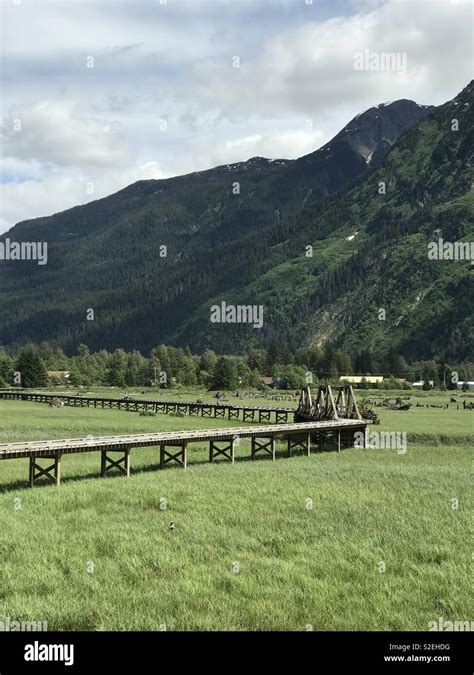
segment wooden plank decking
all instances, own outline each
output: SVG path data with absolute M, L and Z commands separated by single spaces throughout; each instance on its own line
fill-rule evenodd
M 44 452 L 54 452 L 59 450 L 65 453 L 87 452 L 105 449 L 121 449 L 125 447 L 154 447 L 163 443 L 182 442 L 200 442 L 208 440 L 224 440 L 236 438 L 268 437 L 289 434 L 316 433 L 323 430 L 359 429 L 367 424 L 366 421 L 342 419 L 344 420 L 286 424 L 288 425 L 266 425 L 258 427 L 234 427 L 221 429 L 163 432 L 111 436 L 107 436 L 23 442 L 0 444 L 0 460 L 18 457 L 40 456 Z
M 186 469 L 189 443 L 209 442 L 209 462 L 221 455 L 234 463 L 236 446 L 241 439 L 251 439 L 251 457 L 254 461 L 258 453 L 268 454 L 275 460 L 276 439 L 287 440 L 287 455 L 291 456 L 296 449 L 302 449 L 309 457 L 312 446 L 316 444 L 319 450 L 332 449 L 339 450 L 354 446 L 354 434 L 365 430 L 369 422 L 363 420 L 340 419 L 336 420 L 246 427 L 238 427 L 189 431 L 180 431 L 92 437 L 9 443 L 0 445 L 0 460 L 29 458 L 29 486 L 43 476 L 59 486 L 61 475 L 61 459 L 63 455 L 87 452 L 101 452 L 101 475 L 105 476 L 110 469 L 116 468 L 126 475 L 130 476 L 130 457 L 132 448 L 149 447 L 160 447 L 160 468 L 172 461 Z M 46 467 L 38 463 L 42 459 L 48 459 L 51 463 Z M 120 453 L 119 459 L 110 457 L 110 453 Z

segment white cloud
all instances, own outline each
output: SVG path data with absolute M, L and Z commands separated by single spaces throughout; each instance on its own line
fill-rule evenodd
M 243 161 L 256 156 L 278 159 L 295 159 L 311 152 L 321 145 L 322 131 L 305 132 L 304 130 L 295 130 L 291 129 L 269 134 L 261 134 L 257 133 L 229 140 L 213 145 L 212 138 L 201 138 L 192 145 L 192 154 L 195 158 L 202 157 L 202 153 L 208 149 L 207 153 L 212 165 L 218 165 Z
M 26 218 L 34 218 L 48 215 L 107 196 L 139 180 L 159 179 L 169 177 L 156 162 L 149 162 L 122 171 L 112 170 L 93 173 L 87 175 L 79 171 L 68 174 L 52 169 L 43 172 L 40 180 L 25 179 L 21 182 L 11 182 L 0 184 L 0 201 L 2 205 L 0 220 L 0 232 L 6 231 L 14 224 Z
M 75 116 L 73 103 L 44 101 L 31 106 L 16 106 L 11 108 L 2 125 L 3 157 L 27 160 L 37 160 L 65 167 L 99 166 L 106 167 L 127 164 L 130 160 L 130 153 L 119 129 L 114 123 L 89 117 L 85 119 Z
M 3 50 L 2 92 L 4 101 L 2 134 L 3 176 L 0 231 L 20 220 L 45 215 L 109 194 L 139 179 L 160 178 L 242 160 L 258 155 L 274 158 L 295 158 L 318 148 L 359 112 L 381 101 L 407 97 L 424 104 L 440 104 L 460 91 L 471 78 L 472 2 L 444 0 L 340 0 L 319 0 L 311 6 L 291 0 L 201 0 L 169 0 L 167 6 L 142 0 L 112 3 L 107 0 L 54 2 L 24 0 L 19 4 L 1 2 Z M 406 52 L 408 73 L 354 71 L 354 53 L 362 50 Z M 232 56 L 240 55 L 241 69 L 232 68 Z M 160 118 L 168 119 L 168 132 L 159 129 Z M 86 68 L 86 57 L 94 55 L 94 68 Z M 14 132 L 13 120 L 21 120 L 21 132 Z M 307 120 L 311 118 L 314 132 L 305 131 Z M 87 193 L 88 184 L 94 183 L 94 195 Z
M 467 84 L 471 77 L 472 27 L 473 3 L 434 0 L 430 3 L 412 0 L 404 1 L 391 0 L 371 11 L 356 16 L 337 17 L 321 23 L 309 22 L 292 30 L 268 37 L 258 58 L 254 61 L 241 60 L 241 68 L 232 68 L 231 64 L 213 60 L 201 61 L 196 65 L 195 95 L 203 102 L 210 99 L 212 92 L 219 92 L 219 102 L 230 119 L 240 120 L 252 115 L 265 116 L 284 113 L 317 116 L 342 108 L 352 109 L 354 114 L 378 101 L 412 98 L 422 103 L 439 104 L 454 95 Z M 405 75 L 392 71 L 354 71 L 354 54 L 366 50 L 381 52 L 398 52 L 407 54 L 408 71 Z

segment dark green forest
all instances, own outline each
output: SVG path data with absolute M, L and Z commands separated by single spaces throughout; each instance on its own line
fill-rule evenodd
M 19 223 L 7 235 L 20 241 L 48 241 L 48 265 L 39 266 L 27 261 L 1 262 L 0 345 L 18 350 L 26 344 L 46 341 L 73 356 L 78 344 L 87 344 L 93 351 L 122 349 L 150 353 L 157 343 L 238 356 L 276 342 L 284 354 L 313 345 L 328 346 L 354 354 L 368 349 L 381 363 L 392 350 L 410 363 L 425 360 L 447 363 L 474 360 L 474 292 L 471 260 L 429 260 L 427 244 L 441 237 L 447 241 L 474 241 L 474 198 L 472 164 L 474 143 L 473 88 L 471 83 L 452 101 L 432 110 L 408 101 L 371 109 L 353 121 L 325 147 L 296 161 L 270 162 L 262 158 L 167 180 L 139 182 L 110 197 L 48 217 Z M 247 324 L 210 323 L 210 306 L 223 301 L 235 305 L 260 305 L 264 323 L 258 330 Z M 360 147 L 373 147 L 376 159 L 370 166 L 361 154 Z
M 382 389 L 409 387 L 409 383 L 418 380 L 433 381 L 435 387 L 456 389 L 455 373 L 459 381 L 471 380 L 474 373 L 474 364 L 469 362 L 440 364 L 433 361 L 408 362 L 394 352 L 387 353 L 385 360 L 377 360 L 367 349 L 352 355 L 342 350 L 330 347 L 323 349 L 318 347 L 300 348 L 294 353 L 280 349 L 274 341 L 265 349 L 251 349 L 242 357 L 219 355 L 210 349 L 199 355 L 191 353 L 190 349 L 161 345 L 153 348 L 147 358 L 138 351 L 127 352 L 122 349 L 91 352 L 86 345 L 79 345 L 76 354 L 69 358 L 61 348 L 44 343 L 37 346 L 29 345 L 16 353 L 10 350 L 0 349 L 0 386 L 43 387 L 69 384 L 73 386 L 155 387 L 167 389 L 183 386 L 199 386 L 212 390 L 222 389 L 229 390 L 251 387 L 266 390 L 269 386 L 263 382 L 262 377 L 273 377 L 275 387 L 283 389 L 297 389 L 307 384 L 337 382 L 340 376 L 355 374 L 361 375 L 382 374 L 387 378 L 377 386 Z M 70 377 L 64 378 L 59 372 L 68 372 Z M 57 373 L 48 379 L 47 371 Z M 369 387 L 363 382 L 362 387 Z

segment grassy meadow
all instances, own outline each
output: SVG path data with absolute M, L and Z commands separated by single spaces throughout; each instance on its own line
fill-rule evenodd
M 99 453 L 64 456 L 60 489 L 46 484 L 26 490 L 27 459 L 0 461 L 1 558 L 0 619 L 47 621 L 49 630 L 427 630 L 429 620 L 472 619 L 474 612 L 469 589 L 472 570 L 471 440 L 474 411 L 450 409 L 416 408 L 403 412 L 375 408 L 383 421 L 377 430 L 407 431 L 409 443 L 406 455 L 393 450 L 354 449 L 286 458 L 282 443 L 275 464 L 265 458 L 250 462 L 248 442 L 241 441 L 234 466 L 222 459 L 208 465 L 205 444 L 191 445 L 188 469 L 158 469 L 158 449 L 132 449 L 132 476 L 99 478 Z M 234 426 L 235 421 L 161 415 L 147 417 L 116 410 L 60 408 L 20 401 L 0 401 L 0 442 L 151 431 Z M 411 400 L 435 405 L 448 401 L 452 393 L 416 393 Z M 184 391 L 182 400 L 212 397 Z M 370 397 L 395 395 L 391 392 L 363 392 Z M 251 398 L 238 401 L 252 405 Z

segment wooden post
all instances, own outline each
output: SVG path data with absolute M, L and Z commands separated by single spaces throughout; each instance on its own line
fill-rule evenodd
M 34 483 L 34 465 L 35 467 L 34 460 L 34 459 L 31 455 L 29 458 L 29 477 L 28 486 L 32 488 Z
M 56 454 L 55 461 L 55 474 L 56 484 L 59 488 L 61 477 L 61 458 L 62 454 L 58 451 Z
M 338 420 L 339 418 L 331 387 L 332 386 L 328 385 L 328 406 L 332 414 L 330 412 L 328 418 Z

